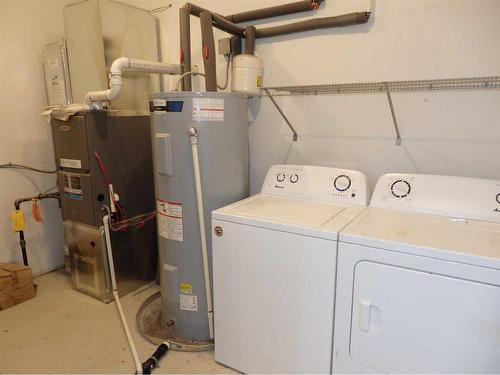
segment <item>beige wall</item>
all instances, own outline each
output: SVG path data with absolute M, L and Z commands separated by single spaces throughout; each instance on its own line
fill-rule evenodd
M 58 41 L 64 34 L 62 11 L 68 0 L 1 0 L 0 8 L 0 163 L 13 162 L 26 164 L 45 169 L 55 169 L 50 127 L 39 118 L 40 108 L 46 104 L 46 98 L 42 67 L 41 49 L 44 44 Z M 0 174 L 0 262 L 11 261 L 22 261 L 17 234 L 12 233 L 10 225 L 10 213 L 16 198 L 34 195 L 55 185 L 55 175 L 45 175 L 1 169 Z M 63 239 L 60 213 L 56 201 L 41 202 L 44 224 L 37 224 L 31 217 L 31 209 L 29 203 L 23 205 L 27 220 L 26 239 L 29 259 L 35 273 L 45 272 L 63 264 Z

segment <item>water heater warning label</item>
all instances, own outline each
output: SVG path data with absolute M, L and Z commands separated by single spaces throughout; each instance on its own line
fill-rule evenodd
M 198 121 L 224 121 L 224 99 L 214 98 L 193 98 L 193 120 Z
M 183 237 L 182 204 L 177 202 L 172 202 L 164 200 L 157 199 L 157 209 L 158 227 L 159 235 L 167 239 L 178 241 L 183 241 Z
M 185 294 L 180 294 L 180 309 L 182 310 L 193 311 L 197 311 L 198 309 L 197 300 L 197 296 L 193 295 Z

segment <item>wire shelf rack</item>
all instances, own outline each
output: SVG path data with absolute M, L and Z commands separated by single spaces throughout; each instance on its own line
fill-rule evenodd
M 265 89 L 273 96 L 298 95 L 344 94 L 367 93 L 377 93 L 389 91 L 394 92 L 408 91 L 459 90 L 471 90 L 500 89 L 500 76 L 492 76 L 488 77 L 458 78 L 424 80 L 402 81 L 373 82 L 348 83 L 313 85 L 269 87 Z
M 492 90 L 500 90 L 500 76 L 490 76 L 488 77 L 458 78 L 423 80 L 376 82 L 368 82 L 314 85 L 270 87 L 263 88 L 264 94 L 269 98 L 280 114 L 290 129 L 293 135 L 293 141 L 297 141 L 298 137 L 297 132 L 288 118 L 282 110 L 274 97 L 283 96 L 349 94 L 361 94 L 372 93 L 385 94 L 387 98 L 388 106 L 390 110 L 396 137 L 396 145 L 401 145 L 401 137 L 396 112 L 392 98 L 392 93 L 403 92 L 436 91 L 455 91 Z

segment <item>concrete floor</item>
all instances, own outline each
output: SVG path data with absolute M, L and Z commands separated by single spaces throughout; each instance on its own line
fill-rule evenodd
M 115 303 L 106 304 L 71 289 L 70 282 L 62 269 L 36 278 L 38 293 L 34 299 L 0 312 L 0 373 L 135 373 L 135 368 L 133 362 Z M 234 373 L 234 371 L 215 362 L 213 351 L 194 353 L 170 351 L 154 373 Z M 134 295 L 127 295 L 121 301 L 141 359 L 146 360 L 154 351 L 156 347 L 141 336 L 136 328 L 135 315 L 143 301 L 159 289 L 155 286 Z

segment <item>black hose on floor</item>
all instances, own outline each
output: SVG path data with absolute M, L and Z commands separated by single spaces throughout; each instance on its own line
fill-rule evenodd
M 169 344 L 166 342 L 158 346 L 157 350 L 156 350 L 152 356 L 143 363 L 142 364 L 143 374 L 151 374 L 153 369 L 157 367 L 161 358 L 165 356 L 169 349 Z

